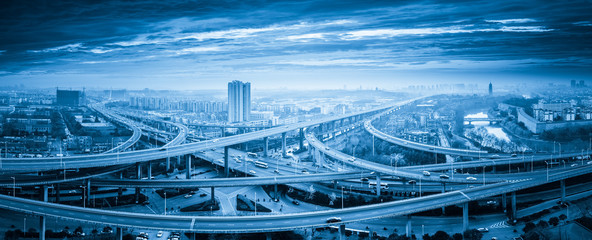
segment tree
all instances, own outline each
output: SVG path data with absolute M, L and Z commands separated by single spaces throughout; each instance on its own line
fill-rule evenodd
M 557 217 L 553 217 L 549 219 L 549 224 L 555 226 L 557 226 L 559 223 L 559 218 Z
M 527 224 L 526 222 L 524 229 L 523 227 L 523 232 L 526 233 L 527 233 L 532 230 L 536 228 L 536 225 L 534 223 L 530 222 L 528 222 Z
M 540 220 L 537 224 L 536 226 L 540 228 L 545 229 L 545 228 L 549 227 L 549 225 L 546 221 L 542 220 Z
M 456 233 L 451 237 L 455 240 L 463 240 L 463 235 L 460 233 Z
M 466 230 L 463 234 L 465 240 L 481 240 L 483 236 L 483 234 L 479 231 L 476 229 L 468 229 L 470 230 Z
M 561 214 L 559 217 L 559 219 L 563 221 L 567 219 L 567 216 L 565 214 Z
M 448 240 L 450 239 L 450 235 L 447 233 L 443 231 L 438 231 L 432 236 L 432 240 Z

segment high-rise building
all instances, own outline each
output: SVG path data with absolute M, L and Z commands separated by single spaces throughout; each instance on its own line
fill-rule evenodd
M 84 105 L 85 103 L 85 92 L 83 91 L 67 90 L 61 90 L 57 89 L 56 92 L 56 104 L 58 105 L 71 106 L 77 106 Z
M 493 94 L 492 84 L 490 81 L 489 85 L 488 92 L 490 96 Z
M 234 81 L 228 83 L 228 122 L 237 122 L 248 121 L 250 120 L 251 106 L 251 102 L 250 83 L 248 82 L 244 83 L 235 79 Z

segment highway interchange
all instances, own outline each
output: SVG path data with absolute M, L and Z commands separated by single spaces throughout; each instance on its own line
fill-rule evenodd
M 515 192 L 521 190 L 590 173 L 592 165 L 583 164 L 568 168 L 555 168 L 550 171 L 538 170 L 530 174 L 519 173 L 511 174 L 484 174 L 482 178 L 468 179 L 465 174 L 460 177 L 441 178 L 438 173 L 427 176 L 422 171 L 447 171 L 458 168 L 481 168 L 525 163 L 525 159 L 531 163 L 551 160 L 558 157 L 548 154 L 536 154 L 528 157 L 492 154 L 481 151 L 471 151 L 420 144 L 387 135 L 372 126 L 372 121 L 395 111 L 403 105 L 414 103 L 414 99 L 396 105 L 342 116 L 334 116 L 307 122 L 302 122 L 226 137 L 191 143 L 183 143 L 188 133 L 187 127 L 177 123 L 169 122 L 177 131 L 177 136 L 163 147 L 153 149 L 119 152 L 135 143 L 141 130 L 118 115 L 96 107 L 95 109 L 113 120 L 123 123 L 133 129 L 133 137 L 109 153 L 65 157 L 27 158 L 2 158 L 1 171 L 17 174 L 29 172 L 33 169 L 40 171 L 104 167 L 99 170 L 93 170 L 88 173 L 62 179 L 43 177 L 19 180 L 18 186 L 46 185 L 55 183 L 88 179 L 96 186 L 107 187 L 162 188 L 252 186 L 320 182 L 377 177 L 377 181 L 391 177 L 402 179 L 403 184 L 408 180 L 422 181 L 428 184 L 456 184 L 455 190 L 421 197 L 349 208 L 275 215 L 245 216 L 189 216 L 145 214 L 77 207 L 4 195 L 0 195 L 0 207 L 26 213 L 122 227 L 178 231 L 213 233 L 235 233 L 280 231 L 342 224 L 392 216 L 401 216 L 454 205 L 466 206 L 468 202 Z M 284 175 L 270 175 L 241 178 L 136 180 L 128 179 L 109 179 L 104 176 L 143 162 L 161 161 L 173 157 L 191 155 L 212 149 L 225 147 L 278 135 L 285 137 L 285 133 L 304 129 L 310 151 L 322 152 L 321 167 L 325 160 L 340 162 L 352 170 L 332 173 L 323 168 L 322 173 Z M 452 164 L 446 163 L 394 168 L 351 156 L 330 147 L 318 139 L 316 135 L 355 127 L 362 124 L 367 132 L 378 138 L 397 145 L 427 152 L 465 156 L 486 159 Z M 231 163 L 227 156 L 225 161 L 213 163 L 239 172 L 246 164 Z M 0 186 L 10 188 L 10 180 L 0 178 Z M 562 158 L 580 157 L 581 153 L 564 153 Z M 340 217 L 340 223 L 328 223 L 327 218 Z M 460 188 L 465 184 L 472 188 Z M 15 180 L 12 185 L 17 185 Z

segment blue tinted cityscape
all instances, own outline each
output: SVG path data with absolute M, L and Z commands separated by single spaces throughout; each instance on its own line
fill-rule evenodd
M 78 1 L 5 1 L 0 5 L 0 239 L 74 239 L 161 240 L 226 239 L 294 239 L 485 240 L 592 239 L 592 4 L 588 1 L 553 2 L 541 1 L 274 1 Z

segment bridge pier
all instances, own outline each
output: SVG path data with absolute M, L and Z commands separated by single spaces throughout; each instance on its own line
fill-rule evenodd
M 177 166 L 181 165 L 181 156 L 177 156 Z
M 266 232 L 266 240 L 272 240 L 272 235 L 271 237 L 272 233 L 268 232 L 267 234 Z
M 300 150 L 304 149 L 304 132 L 303 128 L 300 128 L 299 131 L 299 148 Z
M 446 184 L 444 183 L 442 183 L 442 193 L 445 193 L 446 191 Z M 442 215 L 445 215 L 446 213 L 445 209 L 447 208 L 444 206 L 442 208 Z
M 55 202 L 58 203 L 60 202 L 60 184 L 58 183 L 57 182 L 55 191 L 56 193 L 56 197 Z
M 44 216 L 40 216 L 39 236 L 39 238 L 41 240 L 45 240 L 46 224 L 46 217 Z M 43 202 L 47 202 L 48 200 L 48 187 L 47 185 L 43 185 L 41 189 L 41 199 Z M 27 231 L 25 228 L 24 231 Z
M 151 180 L 152 176 L 152 161 L 148 161 L 147 164 L 147 174 L 148 180 Z
M 140 180 L 141 178 L 141 165 L 138 163 L 136 163 L 137 179 Z M 135 202 L 138 203 L 139 201 L 140 188 L 138 187 L 136 187 L 135 190 Z
M 116 239 L 119 240 L 123 240 L 123 232 L 121 228 L 122 227 L 117 227 L 116 230 Z
M 409 237 L 411 236 L 412 228 L 411 215 L 407 215 L 406 230 L 406 236 Z
M 379 196 L 381 195 L 381 178 L 380 173 L 376 173 L 376 195 Z
M 469 202 L 466 202 L 462 204 L 463 212 L 463 225 L 462 232 L 464 232 L 468 229 L 469 221 Z
M 86 200 L 85 198 L 87 206 L 90 206 L 91 200 L 90 201 L 91 197 L 91 182 L 90 178 L 86 180 L 86 190 L 85 192 L 86 196 Z
M 565 203 L 566 201 L 566 191 L 565 180 L 560 180 L 561 194 L 561 203 Z
M 512 219 L 516 219 L 517 214 L 516 211 L 517 211 L 516 204 L 516 193 L 515 191 L 511 193 L 511 198 L 512 214 Z
M 279 200 L 278 195 L 278 185 L 276 184 L 274 184 L 274 197 L 276 201 Z
M 170 158 L 171 157 L 167 156 L 166 161 L 166 172 L 168 173 L 170 169 Z
M 221 127 L 221 137 L 225 137 L 225 127 Z
M 215 188 L 213 187 L 211 187 L 211 201 L 214 202 L 215 200 Z
M 263 155 L 264 157 L 268 157 L 269 145 L 269 137 L 264 137 L 264 144 Z
M 346 239 L 345 232 L 345 224 L 341 224 L 340 226 L 339 224 L 339 230 L 340 240 L 344 240 Z
M 191 157 L 190 155 L 186 155 L 185 157 L 186 163 L 186 179 L 191 179 Z
M 502 207 L 505 213 L 506 211 L 507 213 L 507 197 L 506 193 L 505 193 L 501 195 L 502 197 L 501 199 Z
M 228 165 L 229 157 L 229 148 L 228 146 L 224 146 L 224 169 L 225 177 L 229 177 L 229 169 Z
M 282 157 L 286 157 L 286 132 L 283 132 L 282 135 Z

